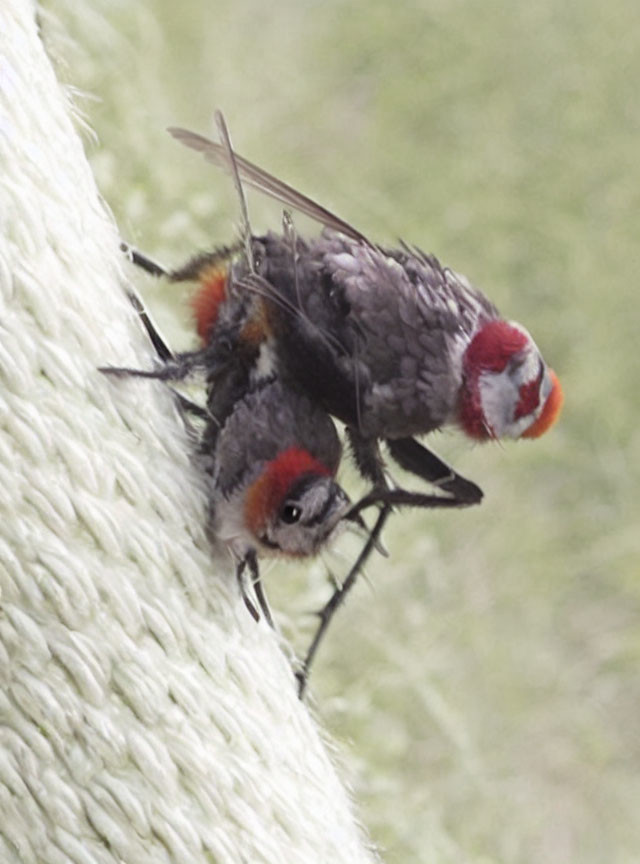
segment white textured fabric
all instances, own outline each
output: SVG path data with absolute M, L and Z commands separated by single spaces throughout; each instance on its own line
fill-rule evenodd
M 296 695 L 292 673 L 267 626 L 255 624 L 240 601 L 229 568 L 213 564 L 203 533 L 204 501 L 188 460 L 184 433 L 165 387 L 155 382 L 110 380 L 95 371 L 103 363 L 149 365 L 152 354 L 122 291 L 117 233 L 98 197 L 67 103 L 39 42 L 32 4 L 26 0 L 1 0 L 0 15 L 0 860 L 5 864 L 195 862 L 214 863 L 375 862 L 316 727 Z

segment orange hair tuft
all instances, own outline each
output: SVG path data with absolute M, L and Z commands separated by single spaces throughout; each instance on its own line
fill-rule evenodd
M 209 341 L 211 332 L 216 323 L 221 305 L 226 299 L 226 287 L 227 269 L 215 266 L 206 268 L 199 274 L 200 288 L 191 301 L 191 306 L 195 316 L 197 332 L 204 345 Z
M 559 416 L 564 400 L 564 394 L 560 382 L 558 378 L 553 370 L 549 370 L 552 383 L 552 389 L 547 399 L 540 415 L 534 423 L 523 432 L 521 437 L 526 438 L 537 438 L 543 434 L 555 423 Z

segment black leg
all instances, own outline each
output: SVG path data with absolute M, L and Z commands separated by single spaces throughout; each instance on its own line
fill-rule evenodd
M 133 291 L 128 291 L 127 296 L 138 315 L 159 357 L 163 362 L 168 363 L 175 360 L 174 354 L 165 342 L 153 323 L 140 299 Z
M 259 606 L 266 620 L 271 627 L 274 628 L 273 619 L 271 613 L 262 584 L 255 550 L 250 550 L 245 559 L 251 573 L 251 581 L 254 592 L 258 601 Z
M 195 360 L 192 362 L 185 360 L 184 361 L 179 358 L 176 362 L 167 363 L 155 370 L 143 370 L 126 367 L 114 367 L 110 366 L 102 367 L 97 367 L 99 372 L 116 377 L 135 377 L 152 379 L 164 381 L 173 381 L 182 380 L 188 376 L 198 364 Z
M 376 487 L 381 487 L 385 486 L 384 465 L 376 439 L 363 438 L 355 428 L 347 427 L 346 431 L 356 465 L 361 475 Z
M 123 242 L 120 246 L 121 250 L 126 253 L 132 263 L 154 277 L 165 277 L 173 282 L 194 281 L 199 281 L 204 269 L 211 267 L 221 267 L 232 259 L 243 247 L 239 244 L 219 247 L 209 252 L 199 253 L 193 256 L 183 265 L 172 270 L 168 270 L 141 252 Z
M 167 381 L 183 380 L 197 367 L 202 365 L 205 349 L 174 354 L 165 342 L 153 323 L 140 299 L 133 291 L 128 291 L 127 295 L 147 333 L 163 365 L 159 368 L 154 370 L 141 370 L 124 367 L 99 367 L 99 371 L 117 377 L 139 377 Z
M 303 697 L 308 680 L 311 665 L 332 618 L 337 609 L 341 606 L 356 580 L 358 574 L 365 564 L 378 542 L 380 534 L 393 507 L 408 506 L 432 509 L 446 509 L 466 507 L 479 502 L 480 498 L 469 495 L 460 497 L 417 493 L 409 490 L 382 487 L 374 489 L 353 506 L 343 518 L 359 522 L 361 511 L 372 506 L 382 506 L 379 515 L 366 543 L 343 583 L 336 589 L 328 602 L 319 613 L 320 622 L 304 660 L 301 670 L 297 673 L 299 698 Z M 476 485 L 460 479 L 471 487 Z
M 259 614 L 257 610 L 246 594 L 243 576 L 245 568 L 248 560 L 245 558 L 238 563 L 236 570 L 236 577 L 242 598 L 247 609 L 256 622 L 258 622 L 260 618 Z
M 382 488 L 373 490 L 364 496 L 342 517 L 349 520 L 356 520 L 361 511 L 372 506 L 380 506 L 399 507 L 406 506 L 429 509 L 447 509 L 471 506 L 475 502 L 451 496 L 423 494 L 399 488 Z
M 379 515 L 367 541 L 343 583 L 336 588 L 332 596 L 319 613 L 320 622 L 303 662 L 301 670 L 295 674 L 298 681 L 298 691 L 299 699 L 303 698 L 308 681 L 310 669 L 320 644 L 337 609 L 341 606 L 349 592 L 355 583 L 357 577 L 379 540 L 379 536 L 391 511 L 391 505 L 384 505 L 380 511 Z
M 167 276 L 168 272 L 160 265 L 155 262 L 126 243 L 122 242 L 119 248 L 128 256 L 132 263 L 151 275 L 158 277 L 163 276 Z
M 459 500 L 469 504 L 478 503 L 482 500 L 483 492 L 477 485 L 458 474 L 449 466 L 437 456 L 413 438 L 391 439 L 386 441 L 390 454 L 400 467 L 418 476 L 442 490 L 449 493 Z
M 210 268 L 223 268 L 242 248 L 241 244 L 227 246 L 221 246 L 209 252 L 198 253 L 190 258 L 185 264 L 166 273 L 167 277 L 173 282 L 194 281 L 201 281 L 204 272 Z
M 180 393 L 173 389 L 171 390 L 181 410 L 198 418 L 207 422 L 211 422 L 213 419 L 210 413 L 200 405 L 187 398 Z

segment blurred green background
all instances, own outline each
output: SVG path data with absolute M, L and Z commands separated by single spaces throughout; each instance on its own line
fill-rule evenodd
M 384 535 L 392 557 L 372 562 L 319 655 L 312 681 L 314 711 L 342 743 L 340 759 L 365 821 L 386 862 L 510 862 L 635 862 L 640 860 L 640 535 L 637 527 L 640 462 L 638 391 L 640 204 L 640 8 L 635 0 L 505 2 L 473 0 L 240 2 L 95 0 L 91 4 L 46 0 L 42 27 L 62 77 L 81 91 L 74 100 L 98 135 L 85 141 L 102 192 L 126 238 L 167 264 L 178 264 L 196 250 L 230 240 L 238 211 L 228 179 L 170 139 L 163 129 L 174 123 L 210 133 L 213 108 L 224 109 L 237 150 L 328 205 L 379 242 L 414 241 L 472 279 L 505 313 L 526 325 L 563 381 L 567 403 L 559 426 L 537 442 L 471 447 L 453 432 L 431 437 L 432 446 L 485 489 L 485 503 L 467 513 L 399 513 Z M 268 590 L 299 650 L 304 647 L 311 620 L 305 613 L 327 595 L 326 561 L 300 571 L 275 566 L 267 576 Z M 184 293 L 135 277 L 152 311 L 175 347 L 192 345 Z M 255 229 L 279 226 L 279 207 L 252 196 L 250 204 Z M 348 566 L 337 550 L 327 562 L 338 575 Z M 344 538 L 342 554 L 353 555 L 354 543 Z

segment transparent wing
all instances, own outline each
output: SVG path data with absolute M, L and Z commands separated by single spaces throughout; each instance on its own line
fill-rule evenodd
M 341 233 L 355 240 L 371 245 L 369 240 L 352 226 L 311 199 L 239 155 L 233 151 L 233 161 L 240 176 L 246 183 L 259 191 L 308 216 L 326 227 Z M 171 135 L 186 146 L 201 153 L 206 160 L 225 170 L 230 170 L 229 153 L 226 147 L 194 132 L 179 127 L 171 127 L 167 130 Z
M 221 111 L 216 111 L 214 116 L 221 140 L 220 148 L 221 152 L 220 156 L 222 165 L 231 176 L 238 196 L 241 214 L 242 224 L 241 231 L 243 244 L 250 272 L 255 273 L 254 259 L 252 245 L 252 235 L 248 212 L 247 203 L 241 181 L 235 154 L 233 150 L 226 122 Z

